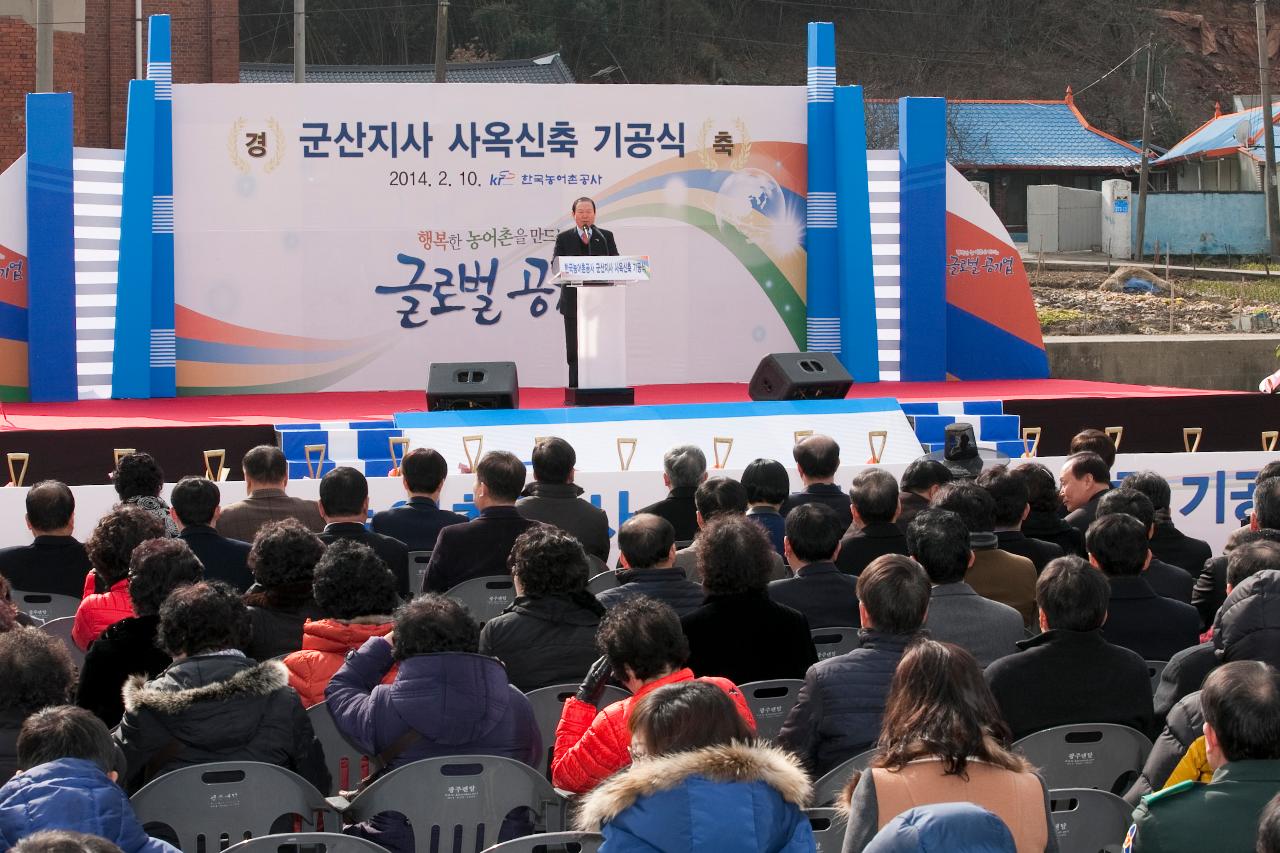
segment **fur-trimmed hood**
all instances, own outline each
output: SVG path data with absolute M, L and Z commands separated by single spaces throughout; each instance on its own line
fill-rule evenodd
M 147 682 L 144 676 L 134 675 L 127 680 L 123 689 L 125 709 L 128 714 L 144 710 L 167 715 L 179 715 L 202 703 L 222 702 L 239 698 L 265 697 L 288 685 L 288 670 L 282 662 L 273 660 L 260 663 L 239 656 L 196 656 L 174 663 L 153 681 Z
M 604 782 L 584 798 L 577 812 L 576 823 L 579 830 L 596 832 L 642 798 L 676 789 L 695 776 L 717 783 L 742 783 L 763 782 L 778 793 L 785 801 L 801 809 L 805 808 L 811 797 L 812 785 L 799 763 L 790 753 L 772 746 L 753 746 L 735 743 L 639 760 Z

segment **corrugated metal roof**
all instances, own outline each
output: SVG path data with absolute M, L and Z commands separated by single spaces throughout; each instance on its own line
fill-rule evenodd
M 575 83 L 572 75 L 559 53 L 531 59 L 482 62 L 448 63 L 446 67 L 446 82 L 483 83 Z M 361 66 L 308 65 L 306 75 L 307 83 L 389 83 L 411 83 L 434 82 L 434 65 Z M 241 63 L 240 70 L 240 83 L 290 83 L 293 79 L 292 64 L 256 63 Z
M 1255 108 L 1212 118 L 1176 144 L 1163 156 L 1154 162 L 1157 166 L 1189 159 L 1223 156 L 1241 151 L 1245 153 L 1260 153 L 1263 147 L 1262 134 L 1262 107 Z M 1280 117 L 1280 102 L 1273 106 L 1273 122 Z

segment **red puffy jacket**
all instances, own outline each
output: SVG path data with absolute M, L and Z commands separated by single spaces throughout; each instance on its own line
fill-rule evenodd
M 72 631 L 72 638 L 79 648 L 86 651 L 93 642 L 109 627 L 120 620 L 134 616 L 127 577 L 116 582 L 104 593 L 95 593 L 96 572 L 90 571 L 86 576 L 82 600 L 75 614 Z
M 380 616 L 361 619 L 350 622 L 335 619 L 309 620 L 303 626 L 302 651 L 293 652 L 283 659 L 289 671 L 289 683 L 299 695 L 305 708 L 324 701 L 326 686 L 344 662 L 348 651 L 358 649 L 372 636 L 388 636 L 395 626 L 390 617 Z M 387 685 L 393 681 L 398 670 L 397 664 L 381 680 Z
M 552 762 L 552 781 L 556 788 L 579 794 L 589 791 L 602 781 L 630 763 L 630 732 L 628 723 L 632 707 L 639 699 L 661 686 L 695 679 L 692 669 L 684 668 L 645 685 L 634 695 L 611 704 L 599 711 L 592 705 L 572 697 L 566 700 L 556 731 L 554 756 Z M 753 732 L 757 729 L 754 718 L 741 692 L 733 682 L 721 677 L 704 677 L 696 680 L 715 684 L 728 694 Z

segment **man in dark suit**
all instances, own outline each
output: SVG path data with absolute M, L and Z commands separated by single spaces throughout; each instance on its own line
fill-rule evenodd
M 850 490 L 852 529 L 842 538 L 835 563 L 843 573 L 856 576 L 876 558 L 885 554 L 907 554 L 906 536 L 895 523 L 899 508 L 899 487 L 894 477 L 883 469 L 869 468 L 861 471 L 854 477 Z
M 694 496 L 698 486 L 706 479 L 706 458 L 702 450 L 694 445 L 674 447 L 663 456 L 664 471 L 663 476 L 664 484 L 669 490 L 668 497 L 637 511 L 659 516 L 671 523 L 674 529 L 678 549 L 685 547 L 694 539 L 698 532 L 697 511 Z
M 0 574 L 6 578 L 15 591 L 64 595 L 81 598 L 86 575 L 91 567 L 83 544 L 73 537 L 75 500 L 70 488 L 59 481 L 46 480 L 32 486 L 25 497 L 26 523 L 35 538 L 31 544 L 0 549 Z
M 285 491 L 288 481 L 288 466 L 281 448 L 269 445 L 262 445 L 247 451 L 242 462 L 247 498 L 223 508 L 216 522 L 217 532 L 225 537 L 251 543 L 260 528 L 268 522 L 294 518 L 313 532 L 319 533 L 325 525 L 316 502 L 288 496 Z
M 1155 530 L 1154 509 L 1146 495 L 1133 488 L 1112 489 L 1103 495 L 1097 505 L 1097 517 L 1101 518 L 1114 513 L 1124 513 L 1137 519 L 1147 531 L 1149 539 Z M 1152 554 L 1148 566 L 1143 575 L 1152 588 L 1161 596 L 1190 604 L 1194 585 L 1194 577 L 1179 567 L 1162 562 Z
M 185 541 L 204 567 L 204 579 L 222 580 L 244 593 L 254 582 L 254 577 L 247 565 L 251 544 L 221 536 L 214 527 L 219 514 L 220 493 L 216 484 L 204 477 L 185 477 L 174 486 L 170 496 L 171 514 L 179 529 L 179 538 Z
M 1280 477 L 1268 477 L 1258 480 L 1254 493 L 1254 506 L 1249 519 L 1248 530 L 1234 533 L 1228 541 L 1228 550 L 1233 542 L 1237 547 L 1247 542 L 1263 540 L 1280 542 Z M 1207 561 L 1196 578 L 1192 596 L 1192 604 L 1200 611 L 1203 628 L 1212 625 L 1216 613 L 1226 598 L 1228 558 L 1224 553 Z
M 1030 559 L 1038 575 L 1050 561 L 1063 555 L 1063 549 L 1052 543 L 1027 537 L 1022 532 L 1021 527 L 1030 512 L 1028 486 L 1022 478 L 1013 476 L 1006 465 L 999 465 L 983 471 L 975 481 L 990 494 L 995 502 L 995 531 L 998 549 Z
M 431 551 L 434 547 L 439 531 L 447 526 L 467 522 L 466 516 L 438 507 L 447 473 L 447 464 L 442 455 L 431 448 L 416 448 L 406 453 L 401 463 L 402 482 L 409 499 L 405 505 L 375 513 L 370 525 L 374 532 L 399 540 L 411 551 Z
M 339 466 L 325 474 L 320 483 L 320 509 L 326 524 L 319 537 L 326 545 L 341 539 L 352 540 L 370 547 L 392 572 L 396 579 L 397 591 L 402 598 L 410 597 L 408 558 L 408 549 L 403 543 L 391 537 L 369 531 L 365 525 L 368 514 L 368 483 L 363 473 L 349 466 Z
M 553 257 L 570 256 L 615 256 L 619 254 L 612 232 L 595 226 L 596 206 L 590 197 L 581 197 L 574 201 L 571 211 L 576 225 L 557 235 Z M 578 387 L 577 322 L 577 293 L 575 287 L 562 287 L 558 309 L 563 316 L 566 342 L 566 357 L 569 373 L 568 387 Z
M 851 522 L 849 513 L 850 497 L 833 482 L 841 461 L 839 444 L 827 435 L 812 435 L 794 444 L 793 455 L 799 476 L 805 487 L 802 491 L 791 494 L 779 509 L 784 518 L 795 507 L 806 503 L 821 502 L 831 507 L 836 513 L 842 524 L 842 532 L 848 528 Z
M 465 523 L 446 527 L 441 530 L 423 581 L 423 592 L 444 592 L 462 582 L 473 578 L 509 575 L 508 557 L 518 536 L 539 523 L 522 517 L 514 506 L 526 479 L 525 465 L 514 454 L 504 451 L 490 451 L 483 456 L 475 468 L 474 502 L 481 512 L 479 517 Z
M 808 620 L 810 628 L 858 627 L 860 623 L 856 590 L 856 580 L 838 569 L 833 561 L 840 547 L 840 523 L 832 509 L 817 503 L 799 506 L 787 516 L 784 541 L 784 550 L 787 561 L 794 573 L 794 577 L 772 581 L 768 587 L 769 596 L 776 602 L 800 611 Z
M 532 452 L 532 466 L 534 481 L 526 486 L 516 506 L 523 517 L 555 526 L 575 537 L 587 552 L 602 561 L 607 560 L 610 549 L 610 535 L 608 518 L 605 511 L 582 498 L 583 489 L 573 483 L 576 453 L 568 442 L 558 437 L 548 437 L 537 443 Z
M 1060 495 L 1068 512 L 1064 521 L 1084 534 L 1096 516 L 1098 502 L 1102 495 L 1111 488 L 1109 464 L 1097 453 L 1086 451 L 1068 457 L 1060 472 Z
M 1199 574 L 1205 564 L 1212 556 L 1212 551 L 1207 542 L 1186 535 L 1177 529 L 1171 518 L 1171 489 L 1167 480 L 1157 472 L 1144 471 L 1128 475 L 1121 483 L 1122 488 L 1132 488 L 1146 495 L 1154 507 L 1156 529 L 1150 540 L 1150 547 L 1155 557 L 1166 563 L 1182 568 L 1194 577 Z

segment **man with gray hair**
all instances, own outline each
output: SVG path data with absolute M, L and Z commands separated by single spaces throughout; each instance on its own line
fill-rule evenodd
M 669 490 L 668 497 L 640 510 L 637 513 L 649 513 L 666 519 L 673 526 L 677 543 L 688 543 L 696 536 L 698 529 L 694 496 L 696 489 L 706 478 L 706 457 L 701 449 L 693 445 L 672 447 L 664 456 L 664 483 Z
M 804 489 L 791 494 L 781 506 L 779 512 L 785 518 L 794 507 L 809 503 L 822 503 L 832 508 L 839 518 L 843 533 L 851 524 L 850 496 L 834 482 L 840 463 L 840 446 L 834 439 L 825 435 L 812 435 L 796 443 L 793 448 L 793 458 Z

